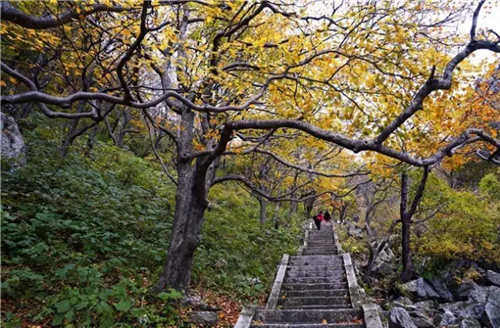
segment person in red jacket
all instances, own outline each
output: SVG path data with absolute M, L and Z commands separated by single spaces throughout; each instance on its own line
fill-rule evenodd
M 324 218 L 322 211 L 320 211 L 318 215 L 315 216 L 315 220 L 314 220 L 316 225 L 319 231 L 321 227 L 321 222 Z

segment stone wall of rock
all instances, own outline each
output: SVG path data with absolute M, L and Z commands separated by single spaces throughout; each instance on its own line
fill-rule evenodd
M 1 126 L 1 153 L 2 159 L 8 159 L 12 167 L 23 166 L 26 162 L 26 148 L 24 140 L 19 130 L 18 126 L 13 118 L 1 113 L 0 128 Z

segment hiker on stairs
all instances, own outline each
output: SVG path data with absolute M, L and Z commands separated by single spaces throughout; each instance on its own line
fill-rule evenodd
M 329 214 L 328 210 L 327 210 L 324 215 L 324 217 L 325 223 L 329 223 L 331 219 L 331 215 Z
M 319 214 L 314 217 L 314 221 L 316 225 L 318 230 L 322 229 L 321 228 L 321 222 L 324 218 L 322 211 L 320 211 Z

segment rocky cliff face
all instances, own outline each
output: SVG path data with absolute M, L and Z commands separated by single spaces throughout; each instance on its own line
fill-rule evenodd
M 1 113 L 1 120 L 0 124 L 1 130 L 1 153 L 2 159 L 7 159 L 12 166 L 12 167 L 16 167 L 23 166 L 26 162 L 26 148 L 24 140 L 19 130 L 18 126 L 13 118 Z

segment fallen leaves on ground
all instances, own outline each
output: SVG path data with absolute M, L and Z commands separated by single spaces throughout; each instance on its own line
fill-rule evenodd
M 215 327 L 218 328 L 232 327 L 236 322 L 238 318 L 242 305 L 242 304 L 236 301 L 232 300 L 230 296 L 218 294 L 217 292 L 199 287 L 194 288 L 191 293 L 194 295 L 200 296 L 202 301 L 210 305 L 220 308 L 219 317 L 219 321 Z M 198 327 L 204 327 L 199 325 Z

